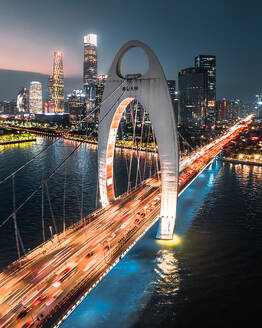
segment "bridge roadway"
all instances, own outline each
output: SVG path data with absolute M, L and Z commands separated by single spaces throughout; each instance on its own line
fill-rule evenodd
M 73 308 L 101 279 L 121 257 L 145 232 L 158 218 L 160 211 L 161 194 L 160 183 L 160 177 L 154 177 L 146 180 L 144 184 L 135 189 L 131 193 L 124 195 L 108 206 L 77 225 L 67 229 L 65 234 L 61 233 L 26 256 L 19 262 L 13 263 L 0 274 L 0 327 L 53 327 L 64 318 L 66 311 Z M 182 160 L 179 181 L 179 189 L 181 194 L 225 146 L 229 142 L 248 126 L 249 122 L 243 122 L 230 129 L 227 134 Z

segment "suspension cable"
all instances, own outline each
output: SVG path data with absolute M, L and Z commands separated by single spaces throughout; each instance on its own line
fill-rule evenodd
M 138 174 L 139 172 L 140 180 L 140 184 L 141 182 L 141 177 L 140 162 L 140 158 L 142 146 L 143 134 L 144 123 L 145 115 L 145 111 L 143 108 L 143 115 L 141 128 L 140 141 L 140 146 L 139 151 L 137 146 L 137 157 L 138 158 L 137 163 L 137 167 L 136 178 L 135 187 L 137 187 L 138 181 Z
M 12 175 L 12 185 L 13 203 L 13 217 L 15 232 L 16 245 L 17 249 L 18 258 L 20 261 L 20 257 L 21 257 L 19 244 L 18 231 L 16 217 L 16 207 L 15 190 L 15 175 Z
M 49 191 L 47 182 L 45 183 L 46 189 L 47 197 L 49 205 L 51 216 L 55 230 L 56 235 L 58 232 L 56 223 L 53 210 L 52 208 L 52 204 L 51 203 Z
M 45 227 L 44 212 L 44 183 L 42 186 L 42 190 L 41 195 L 42 193 L 41 197 L 42 195 L 41 199 L 42 197 L 41 201 L 42 205 L 42 228 L 43 242 L 45 242 Z
M 60 140 L 73 130 L 70 128 L 69 130 L 65 132 L 52 143 L 45 148 L 40 151 L 39 153 L 34 156 L 28 161 L 10 174 L 4 178 L 0 181 L 0 185 L 6 181 L 10 178 L 11 178 L 13 174 L 16 174 L 23 169 L 37 158 L 42 154 L 45 152 L 59 140 Z M 78 125 L 86 121 L 95 111 L 111 97 L 126 81 L 124 80 L 109 96 L 102 101 L 100 105 L 96 106 L 93 110 L 84 117 L 82 121 L 77 122 L 77 126 Z
M 159 170 L 158 161 L 156 147 L 156 140 L 154 130 L 152 125 L 152 134 L 154 146 L 154 151 L 156 156 L 155 157 L 156 164 L 157 178 L 159 181 L 159 176 L 158 174 Z
M 22 203 L 16 208 L 13 211 L 0 225 L 0 228 L 6 224 L 19 210 L 42 188 L 42 185 L 47 183 L 47 182 L 57 171 L 75 152 L 89 136 L 87 136 L 87 137 L 80 141 L 78 145 L 74 148 L 72 152 L 62 160 L 60 164 L 56 167 L 55 168 L 39 186 L 26 198 L 23 203 Z M 122 96 L 124 92 L 124 90 L 122 93 L 115 102 L 109 109 L 106 114 L 106 116 L 107 116 L 114 106 L 120 99 Z M 102 121 L 105 117 L 101 120 Z M 111 96 L 113 94 L 112 92 Z M 125 81 L 122 83 L 123 84 Z M 121 85 L 118 87 L 119 88 Z M 115 92 L 117 89 L 114 91 Z M 110 97 L 106 98 L 107 99 Z
M 129 192 L 130 188 L 130 184 L 131 174 L 132 167 L 133 151 L 133 147 L 135 139 L 135 130 L 136 126 L 137 112 L 137 107 L 138 103 L 136 100 L 136 105 L 135 116 L 133 120 L 133 133 L 132 142 L 131 157 L 129 165 L 129 169 L 128 182 L 127 192 Z

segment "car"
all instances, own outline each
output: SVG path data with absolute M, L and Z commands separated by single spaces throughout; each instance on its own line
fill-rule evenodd
M 94 252 L 93 251 L 89 252 L 86 256 L 86 257 L 90 257 L 94 255 Z
M 34 306 L 36 306 L 42 303 L 43 302 L 45 298 L 43 296 L 39 296 L 41 297 L 36 298 L 32 304 Z
M 28 322 L 24 324 L 21 328 L 28 328 L 33 326 L 34 324 L 34 322 Z
M 23 318 L 27 315 L 28 311 L 29 310 L 25 309 L 19 313 L 16 320 L 17 320 L 17 321 L 22 319 Z

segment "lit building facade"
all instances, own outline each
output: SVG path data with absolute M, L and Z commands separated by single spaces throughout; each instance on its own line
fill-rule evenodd
M 176 81 L 174 80 L 167 80 L 168 87 L 170 94 L 174 109 L 174 111 L 176 119 L 176 123 L 179 124 L 179 102 L 178 91 L 176 89 Z
M 82 90 L 73 90 L 72 93 L 67 96 L 68 109 L 69 113 L 70 120 L 72 124 L 76 124 L 77 125 L 79 121 L 83 120 L 86 116 L 86 108 L 85 95 Z
M 104 90 L 105 84 L 107 77 L 107 75 L 100 74 L 98 77 L 96 85 L 96 90 L 95 107 L 97 108 L 95 114 L 95 122 L 98 123 L 99 119 L 100 106 L 102 102 L 102 98 Z
M 207 100 L 207 115 L 206 122 L 209 126 L 215 123 L 217 114 L 216 113 L 216 105 L 215 107 L 216 99 L 216 56 L 206 55 L 199 55 L 195 57 L 195 67 L 197 68 L 201 68 L 207 71 L 207 84 L 206 88 L 207 88 L 206 92 Z
M 53 97 L 53 77 L 51 74 L 48 79 L 48 101 L 52 101 Z
M 227 119 L 227 114 L 226 110 L 227 106 L 227 102 L 225 98 L 222 99 L 217 101 L 216 100 L 216 105 L 217 121 L 219 122 L 223 121 Z
M 48 82 L 50 83 L 49 88 L 50 94 L 50 97 L 52 93 L 52 100 L 54 104 L 54 112 L 57 113 L 63 113 L 64 111 L 64 82 L 63 61 L 63 55 L 61 51 L 56 51 L 54 52 L 53 73 L 52 80 L 52 85 L 51 82 L 50 76 Z
M 196 66 L 184 69 L 179 73 L 179 88 L 180 110 L 181 125 L 189 127 L 197 127 L 201 129 L 213 126 L 215 123 L 217 115 L 216 110 L 216 57 L 208 55 L 200 55 L 195 58 L 195 65 Z
M 17 111 L 20 112 L 24 113 L 28 112 L 29 108 L 28 107 L 28 93 L 26 88 L 24 88 L 18 93 L 17 100 Z
M 187 127 L 191 128 L 196 127 L 201 129 L 205 127 L 206 123 L 207 111 L 207 73 L 204 69 L 200 68 L 191 67 L 182 70 L 179 74 L 179 84 L 180 106 L 180 115 L 181 125 Z
M 237 120 L 240 116 L 242 104 L 240 100 L 239 99 L 235 99 L 233 100 L 229 100 L 227 103 L 226 110 L 227 116 L 227 120 L 232 121 L 233 121 Z
M 89 34 L 84 37 L 84 52 L 83 75 L 83 87 L 85 94 L 86 92 L 87 100 L 87 104 L 89 109 L 93 107 L 95 100 L 95 89 L 97 81 L 97 35 L 95 34 Z
M 40 82 L 36 81 L 32 81 L 30 84 L 29 99 L 29 112 L 32 113 L 42 113 L 42 86 Z

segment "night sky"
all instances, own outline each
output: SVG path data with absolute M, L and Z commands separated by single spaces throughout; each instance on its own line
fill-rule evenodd
M 177 74 L 179 70 L 193 65 L 194 56 L 201 54 L 217 55 L 217 97 L 238 98 L 248 101 L 255 101 L 255 93 L 262 92 L 262 44 L 261 40 L 262 24 L 262 0 L 251 0 L 247 1 L 239 0 L 138 0 L 40 0 L 0 0 L 0 68 L 51 74 L 52 70 L 52 58 L 54 50 L 61 50 L 64 54 L 64 70 L 67 77 L 78 76 L 81 85 L 83 53 L 83 38 L 85 34 L 94 33 L 98 34 L 98 73 L 107 73 L 114 56 L 120 47 L 126 42 L 132 39 L 138 39 L 148 44 L 158 56 L 168 79 L 177 79 Z M 140 72 L 146 63 L 143 52 L 133 50 L 124 62 L 129 67 L 128 72 Z M 0 79 L 1 87 L 0 101 L 4 98 L 4 89 L 9 94 L 13 87 L 12 83 L 8 84 Z

